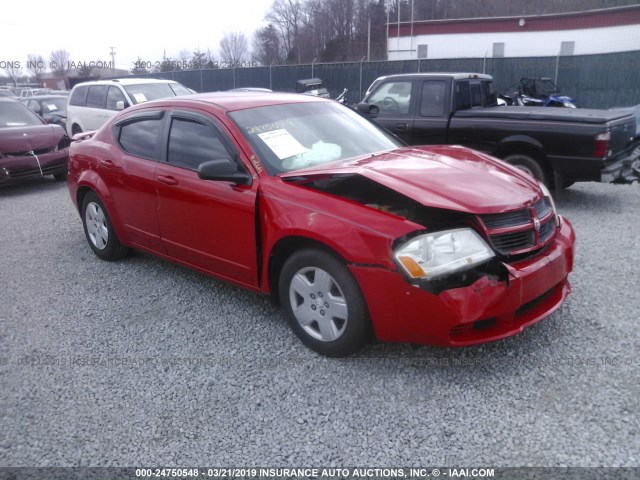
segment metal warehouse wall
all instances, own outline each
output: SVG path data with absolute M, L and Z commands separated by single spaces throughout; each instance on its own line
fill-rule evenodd
M 180 71 L 140 75 L 136 76 L 173 79 L 199 92 L 226 90 L 239 87 L 261 87 L 281 91 L 295 91 L 295 80 L 319 76 L 334 98 L 345 88 L 349 88 L 347 99 L 350 104 L 360 101 L 371 82 L 379 76 L 397 73 L 420 72 L 482 72 L 493 75 L 498 92 L 503 91 L 523 77 L 549 77 L 556 80 L 563 94 L 575 98 L 580 107 L 597 108 L 607 108 L 640 104 L 640 51 L 610 54 L 557 57 L 448 59 L 363 62 L 225 69 Z

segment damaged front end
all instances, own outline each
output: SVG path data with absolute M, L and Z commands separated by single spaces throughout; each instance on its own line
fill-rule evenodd
M 416 224 L 416 230 L 394 241 L 389 249 L 398 271 L 367 265 L 349 265 L 367 300 L 376 336 L 379 340 L 419 343 L 448 346 L 460 346 L 486 342 L 513 335 L 548 315 L 562 304 L 570 290 L 567 277 L 572 268 L 574 235 L 570 224 L 556 214 L 550 194 L 544 188 L 542 197 L 510 210 L 481 214 L 425 205 L 362 175 L 347 173 L 287 177 L 286 181 L 369 207 Z

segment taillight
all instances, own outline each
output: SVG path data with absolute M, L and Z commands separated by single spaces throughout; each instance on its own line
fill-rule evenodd
M 594 156 L 603 158 L 607 156 L 609 151 L 609 143 L 611 138 L 611 134 L 608 130 L 607 132 L 596 135 L 595 140 L 594 152 Z

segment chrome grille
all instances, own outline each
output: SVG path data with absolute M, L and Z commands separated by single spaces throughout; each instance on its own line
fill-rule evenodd
M 535 212 L 537 217 L 541 219 L 547 216 L 552 210 L 551 205 L 547 198 L 543 197 L 541 200 L 534 205 Z
M 504 213 L 480 215 L 480 219 L 485 226 L 488 237 L 493 248 L 499 253 L 505 255 L 512 255 L 535 251 L 555 234 L 555 219 L 550 202 L 547 198 L 543 198 L 533 205 L 523 209 Z M 536 222 L 539 226 L 536 232 Z
M 541 225 L 539 232 L 540 241 L 543 242 L 547 240 L 547 239 L 551 237 L 555 230 L 555 223 L 553 218 L 550 218 L 548 221 Z
M 480 216 L 487 228 L 492 229 L 502 228 L 517 225 L 523 225 L 529 223 L 531 220 L 531 216 L 529 211 L 525 209 L 512 212 Z
M 521 232 L 491 235 L 490 238 L 494 248 L 501 252 L 509 252 L 528 248 L 534 245 L 534 235 L 532 230 L 521 231 Z

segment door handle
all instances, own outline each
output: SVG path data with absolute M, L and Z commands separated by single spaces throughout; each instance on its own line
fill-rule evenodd
M 164 176 L 160 175 L 162 176 L 157 176 L 157 180 L 167 185 L 177 185 L 179 182 L 174 177 L 170 176 Z
M 402 131 L 408 130 L 407 129 L 408 126 L 407 123 L 406 123 L 398 122 L 400 123 L 396 123 L 396 129 Z
M 100 160 L 99 163 L 100 165 L 105 167 L 108 168 L 114 168 L 115 166 L 115 164 L 110 160 Z

